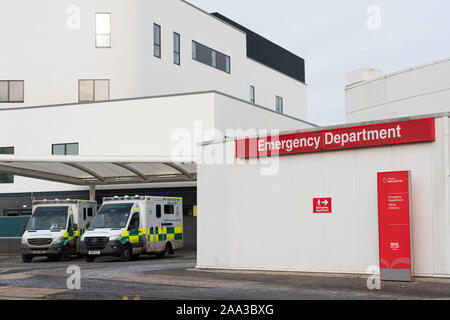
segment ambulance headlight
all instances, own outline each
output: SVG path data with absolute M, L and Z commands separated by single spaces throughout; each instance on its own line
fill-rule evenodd
M 21 244 L 23 245 L 27 245 L 28 243 L 27 244 L 27 239 L 26 238 L 22 238 L 21 240 Z
M 58 245 L 62 243 L 63 239 L 62 235 L 61 237 L 58 237 L 53 240 L 53 244 L 56 245 Z
M 109 238 L 110 241 L 117 241 L 121 239 L 122 235 L 120 233 L 119 235 L 111 236 Z

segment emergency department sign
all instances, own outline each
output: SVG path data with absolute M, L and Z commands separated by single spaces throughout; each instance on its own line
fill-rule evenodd
M 327 213 L 332 213 L 332 198 L 314 198 L 313 201 L 313 212 L 314 214 Z
M 316 131 L 301 132 L 276 136 L 261 137 L 242 139 L 236 140 L 236 158 L 244 159 L 295 154 L 352 149 L 401 144 L 435 141 L 435 118 L 427 118 L 425 119 L 418 119 L 374 124 L 352 127 L 348 127 Z
M 380 262 L 381 280 L 402 281 L 413 281 L 412 255 L 411 216 L 411 175 L 409 171 L 403 171 L 399 172 L 390 172 L 378 173 L 378 202 L 379 224 L 379 248 Z

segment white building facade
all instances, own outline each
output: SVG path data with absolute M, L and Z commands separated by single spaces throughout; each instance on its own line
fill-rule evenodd
M 207 13 L 183 0 L 113 0 L 77 1 L 53 0 L 33 1 L 19 0 L 0 4 L 0 36 L 7 45 L 0 51 L 0 117 L 4 125 L 0 129 L 0 154 L 13 154 L 17 156 L 53 156 L 57 155 L 102 156 L 170 156 L 174 149 L 179 149 L 180 137 L 184 131 L 190 146 L 182 150 L 181 156 L 193 156 L 197 142 L 212 138 L 211 134 L 224 135 L 230 130 L 292 130 L 299 127 L 308 128 L 314 125 L 302 120 L 307 118 L 304 60 L 221 15 Z M 32 198 L 85 196 L 86 188 L 32 179 L 0 173 L 0 210 L 28 208 Z M 126 194 L 137 188 L 147 193 L 150 187 L 160 193 L 188 197 L 184 203 L 190 206 L 196 203 L 196 182 L 182 183 L 129 185 L 102 189 L 120 189 Z
M 34 1 L 20 0 L 0 3 L 0 35 L 6 45 L 2 47 L 0 63 L 0 81 L 23 81 L 23 85 L 15 83 L 10 84 L 10 96 L 3 87 L 9 85 L 4 82 L 0 83 L 0 108 L 111 100 L 214 90 L 276 110 L 277 95 L 283 99 L 283 113 L 306 120 L 306 90 L 303 59 L 294 56 L 294 63 L 283 68 L 279 64 L 293 55 L 272 43 L 266 42 L 261 51 L 274 51 L 277 56 L 271 61 L 260 59 L 250 52 L 252 41 L 247 39 L 247 33 L 236 27 L 181 0 L 132 0 L 128 1 L 112 0 L 79 1 L 53 0 Z M 289 75 L 290 70 L 298 70 L 293 76 Z
M 374 69 L 361 69 L 348 74 L 346 78 L 346 107 L 347 123 L 362 121 L 366 121 L 437 113 L 450 111 L 450 58 L 449 58 L 385 75 L 381 75 L 383 71 Z

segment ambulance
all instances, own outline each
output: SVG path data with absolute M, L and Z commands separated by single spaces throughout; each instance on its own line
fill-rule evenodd
M 66 261 L 70 260 L 72 255 L 80 255 L 80 251 L 79 240 L 86 229 L 86 226 L 94 219 L 97 209 L 97 205 L 96 201 L 74 200 L 68 199 L 64 200 L 45 200 L 33 201 L 32 206 L 32 214 L 21 241 L 21 250 L 23 262 L 27 263 L 31 262 L 34 257 L 43 256 L 50 258 L 57 258 L 61 261 Z
M 81 253 L 87 262 L 92 262 L 99 256 L 117 256 L 122 261 L 129 261 L 134 258 L 138 258 L 142 254 L 155 254 L 159 257 L 166 257 L 174 251 L 183 247 L 183 223 L 182 198 L 146 196 L 121 197 L 103 198 L 103 204 L 98 213 L 81 239 Z

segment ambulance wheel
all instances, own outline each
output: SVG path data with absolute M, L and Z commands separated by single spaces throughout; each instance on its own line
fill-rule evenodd
M 166 244 L 164 251 L 161 252 L 157 254 L 157 257 L 160 258 L 167 258 L 169 255 L 171 250 L 171 246 L 169 242 L 168 244 Z
M 88 263 L 90 263 L 94 262 L 95 258 L 94 256 L 84 256 L 84 260 Z
M 33 256 L 27 255 L 22 255 L 22 260 L 24 263 L 28 263 L 32 262 Z
M 120 256 L 120 261 L 125 262 L 127 262 L 131 260 L 132 256 L 132 250 L 130 246 L 130 245 L 126 244 L 128 245 L 124 245 Z
M 69 247 L 65 246 L 63 247 L 62 247 L 58 258 L 59 258 L 60 261 L 69 261 L 71 258 L 71 252 Z

